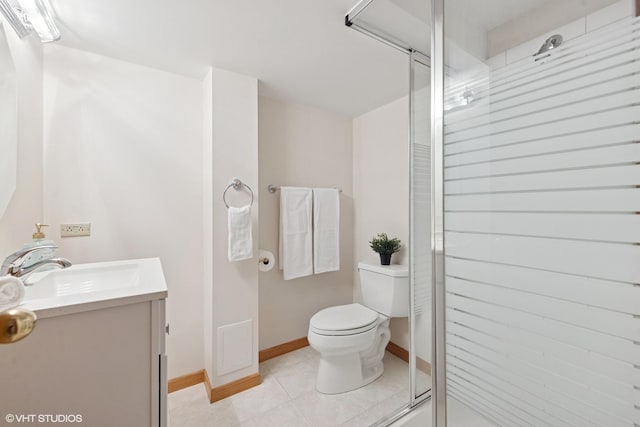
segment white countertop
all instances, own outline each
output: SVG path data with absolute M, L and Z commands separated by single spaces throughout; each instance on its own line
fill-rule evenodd
M 34 274 L 26 281 L 34 283 L 26 287 L 25 297 L 21 306 L 34 311 L 39 318 L 53 317 L 75 313 L 166 298 L 168 293 L 161 264 L 158 258 L 140 259 L 74 265 L 66 269 L 56 269 Z

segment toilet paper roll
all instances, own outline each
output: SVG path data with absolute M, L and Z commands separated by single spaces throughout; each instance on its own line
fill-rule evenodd
M 275 257 L 273 253 L 269 251 L 263 250 L 259 250 L 259 262 L 258 260 L 259 271 L 264 272 L 269 271 L 274 268 L 275 264 Z

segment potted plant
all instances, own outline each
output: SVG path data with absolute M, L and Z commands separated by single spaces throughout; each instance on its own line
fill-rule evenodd
M 390 262 L 392 254 L 399 251 L 402 245 L 400 239 L 397 238 L 389 239 L 386 233 L 380 233 L 369 241 L 370 246 L 374 251 L 380 255 L 381 265 L 390 265 Z

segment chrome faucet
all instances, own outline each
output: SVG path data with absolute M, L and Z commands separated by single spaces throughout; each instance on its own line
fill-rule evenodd
M 64 258 L 53 258 L 42 260 L 28 266 L 24 266 L 24 264 L 30 254 L 41 250 L 56 249 L 57 245 L 44 245 L 18 251 L 10 255 L 5 259 L 0 268 L 0 275 L 11 275 L 15 277 L 21 278 L 24 282 L 28 276 L 41 268 L 45 266 L 55 266 L 61 268 L 66 268 L 72 265 L 70 261 Z

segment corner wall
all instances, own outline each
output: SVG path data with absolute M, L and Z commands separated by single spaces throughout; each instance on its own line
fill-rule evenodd
M 280 186 L 341 187 L 340 271 L 326 273 L 285 281 L 281 271 L 277 267 L 270 271 L 260 273 L 260 349 L 269 348 L 307 335 L 310 318 L 318 311 L 329 306 L 352 303 L 353 254 L 352 123 L 351 118 L 315 108 L 264 97 L 259 98 L 259 146 L 260 226 L 260 247 L 278 255 L 279 209 L 279 193 L 271 194 L 266 189 L 269 184 Z
M 43 97 L 44 151 L 44 221 L 52 225 L 46 234 L 60 245 L 59 254 L 77 263 L 152 257 L 160 257 L 168 286 L 167 319 L 171 326 L 167 342 L 169 378 L 186 374 L 203 368 L 203 307 L 195 302 L 202 300 L 202 169 L 201 165 L 202 117 L 201 81 L 50 43 L 44 51 L 44 93 Z M 92 222 L 92 236 L 60 239 L 59 225 L 66 222 Z
M 202 150 L 204 164 L 203 168 L 204 222 L 205 237 L 204 246 L 204 306 L 205 318 L 204 341 L 205 366 L 211 386 L 215 388 L 258 372 L 258 270 L 257 266 L 258 246 L 258 218 L 260 195 L 258 180 L 258 108 L 257 79 L 228 71 L 212 68 L 203 81 L 204 126 Z M 227 257 L 227 209 L 221 197 L 233 178 L 238 178 L 252 188 L 254 194 L 253 213 L 253 259 L 230 263 Z M 226 200 L 233 206 L 243 206 L 249 202 L 250 196 L 246 191 L 240 192 L 230 189 Z

